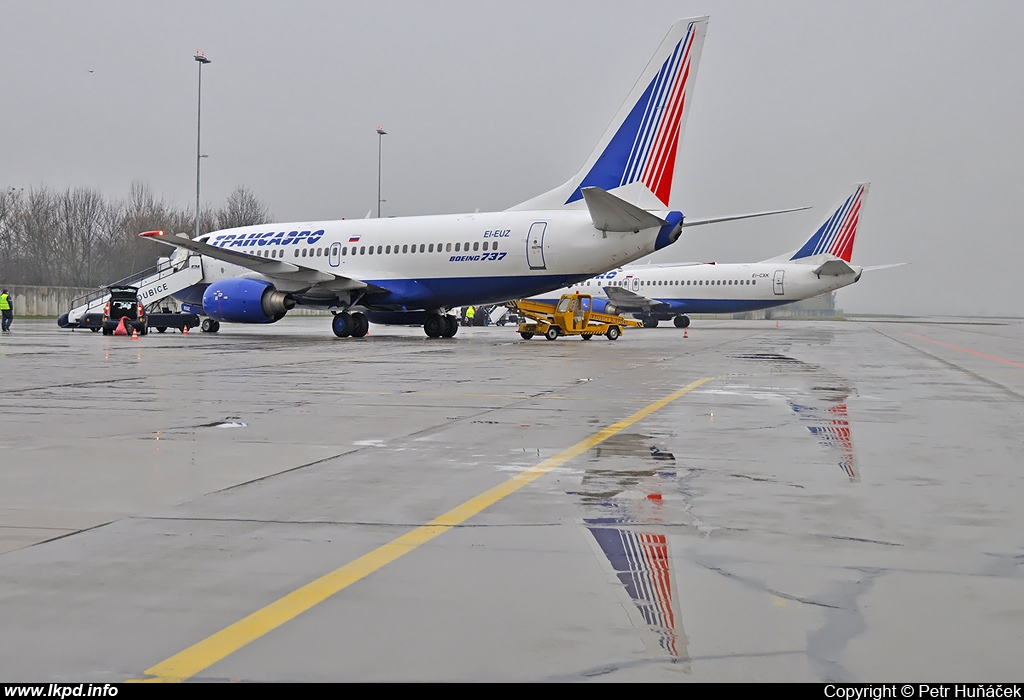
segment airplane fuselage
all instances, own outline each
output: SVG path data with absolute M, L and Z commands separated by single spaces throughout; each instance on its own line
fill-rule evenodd
M 769 308 L 821 295 L 857 282 L 862 270 L 853 265 L 854 272 L 840 275 L 814 274 L 815 265 L 791 262 L 761 262 L 741 264 L 707 264 L 619 268 L 579 283 L 536 297 L 545 300 L 557 299 L 560 294 L 579 292 L 591 294 L 597 298 L 607 299 L 604 287 L 620 287 L 656 303 L 650 310 L 632 307 L 629 303 L 612 302 L 621 312 L 649 316 L 663 320 L 688 313 L 734 313 Z
M 339 280 L 330 284 L 332 295 L 317 289 L 324 307 L 346 306 L 346 299 L 358 299 L 357 306 L 377 310 L 438 310 L 468 304 L 495 303 L 529 296 L 582 280 L 608 269 L 609 263 L 625 265 L 673 242 L 672 226 L 622 233 L 597 231 L 586 208 L 549 211 L 514 211 L 385 219 L 344 220 L 251 226 L 210 233 L 198 239 L 213 246 L 311 269 L 310 274 L 288 275 L 262 274 L 233 263 L 204 256 L 204 278 L 197 288 L 225 279 L 241 277 L 272 282 L 279 290 L 300 296 L 319 280 L 316 272 L 360 281 L 350 286 Z M 303 304 L 317 304 L 317 297 L 303 297 Z M 187 300 L 197 294 L 195 288 L 182 295 Z

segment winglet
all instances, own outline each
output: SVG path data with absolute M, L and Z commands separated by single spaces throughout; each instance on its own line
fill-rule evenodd
M 597 187 L 587 187 L 582 190 L 585 201 L 596 229 L 606 232 L 637 232 L 641 230 L 665 226 L 668 222 Z

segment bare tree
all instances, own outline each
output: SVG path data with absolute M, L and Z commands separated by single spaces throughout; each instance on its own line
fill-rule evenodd
M 239 186 L 229 195 L 225 207 L 218 212 L 216 224 L 218 230 L 243 226 L 262 224 L 270 222 L 271 218 L 267 207 L 261 203 L 253 192 L 243 186 Z
M 97 273 L 98 244 L 102 237 L 107 210 L 107 205 L 98 191 L 80 188 L 73 190 L 68 190 L 55 198 L 56 220 L 51 236 L 54 253 L 52 273 L 65 285 L 82 286 L 93 284 Z
M 139 238 L 138 233 L 150 230 L 162 230 L 176 233 L 196 230 L 193 211 L 170 206 L 155 197 L 146 183 L 134 182 L 124 200 L 107 202 L 99 192 L 85 188 L 69 189 L 59 194 L 43 187 L 26 192 L 10 188 L 0 191 L 0 281 L 7 283 L 89 286 L 111 284 L 153 265 L 170 250 Z M 218 229 L 269 222 L 268 209 L 245 187 L 237 187 L 221 210 L 208 206 L 200 212 L 200 232 L 208 232 Z
M 0 281 L 7 282 L 14 282 L 17 278 L 16 271 L 19 267 L 21 252 L 21 241 L 19 221 L 23 214 L 24 204 L 24 191 L 11 187 L 0 192 Z

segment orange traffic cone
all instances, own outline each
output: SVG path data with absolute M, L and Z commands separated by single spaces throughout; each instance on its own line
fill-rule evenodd
M 775 328 L 776 327 L 777 328 L 781 327 L 779 326 L 779 322 L 777 319 L 776 324 Z
M 128 335 L 127 331 L 125 327 L 125 318 L 126 317 L 122 316 L 114 332 L 114 336 L 124 336 Z
M 137 329 L 133 327 L 133 330 L 131 339 L 134 340 L 138 340 L 139 337 Z
M 684 339 L 688 338 L 688 329 L 684 328 Z
M 189 331 L 189 326 L 187 322 L 183 325 L 182 332 L 184 335 L 188 335 Z

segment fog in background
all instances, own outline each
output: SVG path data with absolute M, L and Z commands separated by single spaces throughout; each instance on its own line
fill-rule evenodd
M 1024 251 L 1019 214 L 1024 162 L 1024 2 L 718 2 L 387 2 L 63 2 L 4 0 L 0 13 L 0 187 L 92 187 L 120 198 L 139 180 L 175 207 L 195 207 L 198 64 L 192 58 L 197 49 L 212 60 L 202 75 L 202 201 L 221 204 L 238 185 L 254 192 L 278 221 L 363 217 L 377 208 L 378 125 L 383 125 L 382 207 L 385 217 L 504 209 L 562 183 L 582 165 L 674 19 L 707 14 L 710 20 L 688 122 L 680 147 L 672 205 L 692 218 L 801 205 L 815 209 L 771 218 L 688 229 L 680 242 L 652 258 L 656 262 L 761 260 L 798 247 L 856 181 L 872 182 L 853 256 L 858 265 L 909 262 L 909 266 L 873 272 L 838 294 L 838 305 L 849 312 L 940 314 L 1021 315 L 1018 270 Z

